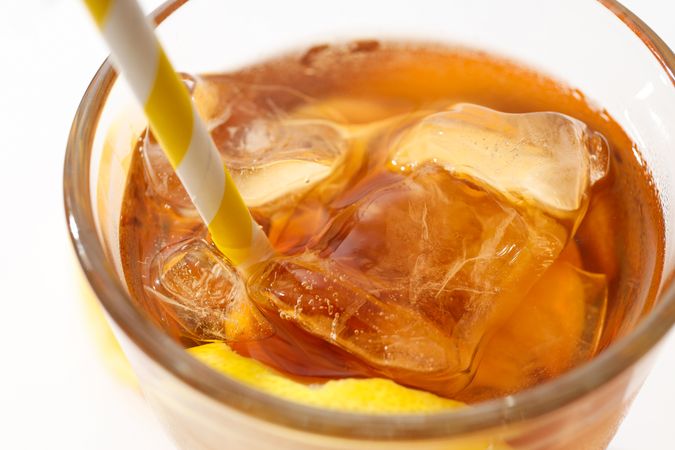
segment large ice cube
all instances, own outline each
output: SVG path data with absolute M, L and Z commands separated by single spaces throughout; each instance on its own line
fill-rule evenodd
M 307 331 L 335 343 L 369 363 L 376 361 L 384 365 L 412 371 L 439 371 L 450 365 L 457 364 L 455 351 L 449 350 L 454 344 L 432 321 L 419 314 L 413 306 L 389 301 L 378 292 L 381 286 L 331 259 L 324 259 L 313 253 L 307 253 L 295 258 L 282 258 L 267 266 L 261 277 L 263 284 L 253 288 L 260 295 L 259 304 L 269 309 L 268 299 L 283 317 L 293 321 Z
M 470 380 L 477 348 L 515 308 L 523 296 L 558 255 L 568 237 L 567 230 L 556 221 L 537 211 L 524 212 L 475 184 L 456 179 L 438 165 L 427 163 L 416 167 L 407 176 L 391 177 L 390 183 L 372 191 L 336 215 L 331 224 L 309 247 L 305 254 L 277 258 L 248 283 L 252 299 L 269 314 L 281 313 L 310 333 L 331 342 L 357 356 L 380 373 L 406 384 L 449 394 L 461 389 Z
M 184 335 L 195 340 L 206 340 L 219 339 L 229 341 L 238 341 L 264 338 L 272 333 L 271 327 L 248 299 L 244 283 L 240 275 L 212 245 L 201 239 L 192 239 L 165 248 L 154 258 L 151 277 L 154 284 L 147 289 L 149 294 L 155 296 L 184 330 Z
M 589 187 L 607 173 L 609 160 L 607 145 L 602 136 L 589 130 L 585 124 L 568 116 L 552 112 L 541 112 L 521 114 L 509 114 L 470 104 L 460 104 L 447 111 L 429 115 L 401 136 L 392 153 L 392 165 L 403 170 L 428 161 L 436 162 L 458 177 L 473 179 L 489 186 L 517 203 L 524 201 L 557 217 L 578 216 L 588 197 Z

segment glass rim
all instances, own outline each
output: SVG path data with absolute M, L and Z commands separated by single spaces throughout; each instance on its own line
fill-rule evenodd
M 218 373 L 191 356 L 134 307 L 112 264 L 106 257 L 97 232 L 90 199 L 90 155 L 96 128 L 108 95 L 117 76 L 108 57 L 98 70 L 86 91 L 76 113 L 68 140 L 64 166 L 64 199 L 66 218 L 71 239 L 84 272 L 99 301 L 120 330 L 152 361 L 185 384 L 227 407 L 264 421 L 301 431 L 350 439 L 402 439 L 445 438 L 519 422 L 546 414 L 567 405 L 609 382 L 640 359 L 659 342 L 675 323 L 675 273 L 665 274 L 657 305 L 628 335 L 615 342 L 592 360 L 577 367 L 557 378 L 511 396 L 491 400 L 458 410 L 419 414 L 402 414 L 380 415 L 342 412 L 298 404 L 260 391 Z M 659 63 L 675 87 L 675 56 L 670 48 L 639 18 L 616 0 L 596 0 L 625 24 L 644 43 Z M 151 17 L 157 25 L 189 0 L 168 0 L 152 12 Z

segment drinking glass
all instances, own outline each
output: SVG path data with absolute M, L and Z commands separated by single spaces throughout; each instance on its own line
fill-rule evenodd
M 105 61 L 88 87 L 75 118 L 68 143 L 64 177 L 65 205 L 71 236 L 86 275 L 138 377 L 144 395 L 180 447 L 188 449 L 388 449 L 445 450 L 495 448 L 538 449 L 606 447 L 651 366 L 658 344 L 675 320 L 675 203 L 675 55 L 640 19 L 613 0 L 596 1 L 480 0 L 471 2 L 430 0 L 374 2 L 343 0 L 338 2 L 171 0 L 152 13 L 159 35 L 178 71 L 194 73 L 234 70 L 282 53 L 320 43 L 369 38 L 433 42 L 470 47 L 495 53 L 546 73 L 583 92 L 624 128 L 636 146 L 635 153 L 652 175 L 665 217 L 665 260 L 650 262 L 661 270 L 657 301 L 650 309 L 637 294 L 617 340 L 593 360 L 553 380 L 526 391 L 454 411 L 425 414 L 371 415 L 332 411 L 297 404 L 260 392 L 214 371 L 197 361 L 149 321 L 129 297 L 121 268 L 118 240 L 119 215 L 131 150 L 145 123 L 124 82 L 119 82 L 109 60 Z

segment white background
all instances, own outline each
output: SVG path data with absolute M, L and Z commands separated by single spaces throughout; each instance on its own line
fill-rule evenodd
M 65 226 L 62 197 L 62 168 L 66 139 L 77 104 L 93 74 L 106 55 L 105 49 L 79 2 L 72 0 L 0 0 L 0 191 L 2 196 L 0 237 L 0 449 L 170 449 L 174 448 L 137 392 L 119 382 L 104 366 L 87 327 L 75 261 Z M 610 448 L 614 450 L 675 448 L 672 415 L 675 402 L 675 334 L 671 333 L 661 350 L 660 358 Z M 671 47 L 675 47 L 675 2 L 668 0 L 624 0 L 625 4 L 652 26 Z M 147 11 L 159 1 L 148 0 L 142 2 Z

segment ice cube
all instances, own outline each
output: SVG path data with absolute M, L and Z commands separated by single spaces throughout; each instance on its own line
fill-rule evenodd
M 458 104 L 450 110 L 430 115 L 402 135 L 392 152 L 391 163 L 401 171 L 429 161 L 437 162 L 456 176 L 476 180 L 509 197 L 512 202 L 526 202 L 557 217 L 564 218 L 580 218 L 578 213 L 585 207 L 590 186 L 607 173 L 609 160 L 607 144 L 602 136 L 589 130 L 585 124 L 568 116 L 552 112 L 540 112 L 521 114 L 509 114 L 470 104 Z
M 311 113 L 306 111 L 293 112 L 293 108 L 314 102 L 314 100 L 289 88 L 240 84 L 213 83 L 206 79 L 192 77 L 184 80 L 193 93 L 197 108 L 210 127 L 212 136 L 245 202 L 253 208 L 280 198 L 300 194 L 331 174 L 344 158 L 349 144 L 346 131 L 329 118 L 339 116 L 328 107 L 314 107 Z M 147 132 L 143 138 L 142 152 L 147 176 L 152 192 L 181 215 L 194 217 L 197 213 L 188 195 L 163 152 L 151 133 Z
M 446 394 L 456 392 L 470 381 L 475 364 L 474 357 L 481 341 L 512 313 L 524 295 L 559 254 L 568 237 L 566 229 L 555 220 L 537 212 L 524 213 L 498 196 L 471 183 L 453 178 L 444 168 L 429 163 L 418 166 L 405 176 L 392 176 L 389 184 L 373 190 L 337 214 L 328 228 L 312 243 L 304 254 L 278 258 L 248 284 L 252 299 L 268 314 L 281 313 L 308 332 L 338 346 L 359 357 L 381 374 L 406 384 Z
M 288 195 L 298 195 L 330 175 L 342 161 L 346 151 L 347 142 L 340 130 L 327 121 L 290 119 L 272 120 L 259 119 L 248 124 L 239 152 L 224 153 L 224 159 L 230 170 L 234 181 L 249 206 L 258 206 Z
M 495 334 L 487 344 L 474 378 L 469 386 L 459 394 L 459 398 L 474 401 L 509 395 L 549 379 L 591 358 L 596 351 L 604 321 L 607 298 L 607 283 L 604 275 L 586 272 L 561 259 L 550 267 L 533 287 L 511 317 Z
M 179 214 L 186 217 L 197 217 L 197 212 L 187 192 L 183 186 L 159 144 L 148 129 L 142 137 L 141 151 L 147 181 L 152 193 L 159 198 L 161 202 L 171 207 Z
M 214 123 L 212 134 L 236 185 L 249 206 L 258 206 L 291 194 L 297 194 L 308 189 L 331 174 L 344 158 L 348 145 L 347 132 L 331 119 L 337 116 L 327 107 L 314 108 L 311 114 L 305 111 L 294 112 L 294 108 L 315 103 L 313 99 L 288 88 L 281 87 L 232 84 L 227 92 L 227 113 L 218 124 Z
M 151 277 L 153 284 L 148 292 L 160 300 L 166 308 L 173 310 L 171 315 L 183 328 L 186 336 L 198 340 L 208 340 L 219 339 L 229 341 L 260 339 L 273 333 L 271 328 L 248 298 L 243 280 L 236 270 L 212 245 L 201 239 L 192 239 L 165 248 L 154 258 Z
M 439 371 L 457 362 L 447 360 L 456 356 L 453 351 L 447 351 L 453 345 L 446 335 L 431 321 L 417 313 L 415 308 L 383 300 L 377 295 L 378 287 L 334 260 L 321 258 L 314 253 L 307 253 L 298 257 L 280 258 L 272 264 L 268 264 L 259 279 L 266 281 L 254 285 L 254 290 L 262 296 L 258 302 L 269 309 L 268 300 L 283 318 L 293 321 L 307 331 L 335 343 L 369 362 L 376 360 L 386 366 L 391 366 L 405 370 Z

